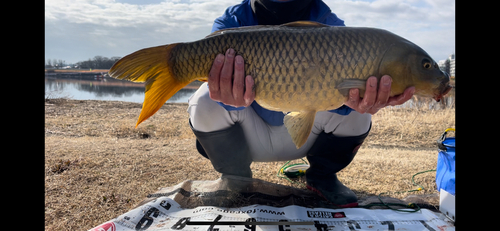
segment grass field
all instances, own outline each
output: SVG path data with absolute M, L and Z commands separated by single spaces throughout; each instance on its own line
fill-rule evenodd
M 166 104 L 153 116 L 135 129 L 134 126 L 141 109 L 141 104 L 127 102 L 48 99 L 45 104 L 45 230 L 86 230 L 126 212 L 151 193 L 162 187 L 172 186 L 185 180 L 215 180 L 220 176 L 212 167 L 210 161 L 198 154 L 195 147 L 195 138 L 188 126 L 187 104 Z M 417 172 L 436 168 L 437 152 L 436 140 L 447 127 L 455 127 L 455 109 L 397 108 L 384 108 L 372 117 L 373 125 L 371 132 L 352 163 L 339 173 L 339 178 L 361 198 L 381 193 L 416 189 L 411 183 L 411 176 Z M 278 184 L 291 185 L 287 180 L 276 177 L 276 172 L 285 162 L 272 162 L 251 164 L 254 177 Z M 416 176 L 416 181 L 426 188 L 422 191 L 415 194 L 436 194 L 433 172 Z M 397 198 L 404 198 L 408 193 L 390 195 Z

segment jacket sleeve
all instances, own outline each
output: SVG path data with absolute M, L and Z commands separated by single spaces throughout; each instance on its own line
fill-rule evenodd
M 212 29 L 212 33 L 219 30 L 231 28 L 238 27 L 237 20 L 234 16 L 230 16 L 228 12 L 229 10 L 228 8 L 225 13 L 221 16 L 215 19 L 214 22 Z
M 328 25 L 335 26 L 345 26 L 344 21 L 342 19 L 338 18 L 336 14 L 332 12 L 327 16 L 325 23 L 323 23 Z
M 250 0 L 244 0 L 239 4 L 228 7 L 225 11 L 223 15 L 215 19 L 212 29 L 212 33 L 218 30 L 238 27 L 245 26 L 258 25 L 253 15 L 250 5 Z

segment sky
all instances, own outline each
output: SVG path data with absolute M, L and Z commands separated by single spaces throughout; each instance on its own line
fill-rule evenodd
M 210 33 L 214 19 L 222 15 L 227 7 L 240 3 L 243 0 L 82 0 L 45 0 L 45 59 L 63 59 L 67 64 L 87 60 L 97 55 L 109 58 L 115 56 L 121 57 L 143 48 L 179 42 L 187 42 L 201 39 Z M 455 0 L 325 0 L 324 1 L 338 17 L 345 21 L 346 26 L 363 27 L 374 27 L 388 30 L 413 42 L 426 50 L 435 61 L 446 59 L 451 53 L 455 53 Z

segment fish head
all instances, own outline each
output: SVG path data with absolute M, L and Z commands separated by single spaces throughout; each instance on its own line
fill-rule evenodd
M 402 93 L 407 87 L 414 86 L 415 88 L 415 95 L 434 98 L 438 103 L 451 89 L 449 74 L 440 70 L 439 66 L 423 49 L 409 41 L 404 39 L 398 43 L 393 44 L 385 53 L 380 66 L 381 74 L 388 74 L 394 79 L 390 90 L 396 94 Z
M 420 51 L 412 57 L 413 59 L 409 61 L 408 65 L 411 72 L 411 77 L 415 84 L 415 94 L 426 97 L 432 97 L 438 102 L 453 88 L 450 84 L 450 78 L 449 74 L 445 72 L 440 69 L 438 64 L 424 51 L 421 48 Z

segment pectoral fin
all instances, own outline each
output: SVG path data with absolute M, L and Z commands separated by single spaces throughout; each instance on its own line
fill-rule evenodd
M 304 111 L 300 112 L 291 112 L 284 116 L 284 124 L 288 131 L 293 141 L 297 148 L 297 149 L 304 145 L 307 140 L 312 128 L 315 119 L 316 111 Z
M 366 90 L 366 80 L 354 79 L 349 79 L 345 80 L 335 87 L 337 88 L 342 95 L 347 96 L 348 96 L 349 92 L 349 90 L 353 88 L 357 88 L 360 89 L 360 95 L 362 98 L 365 88 Z

